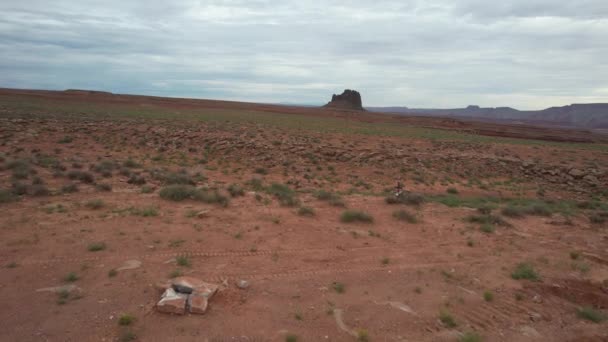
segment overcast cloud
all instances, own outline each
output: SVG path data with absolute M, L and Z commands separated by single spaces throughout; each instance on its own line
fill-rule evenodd
M 0 2 L 0 87 L 53 89 L 80 88 L 126 93 L 252 101 L 320 104 L 329 100 L 331 95 L 349 87 L 361 91 L 365 106 L 402 105 L 413 107 L 460 107 L 472 104 L 533 109 L 572 103 L 608 102 L 608 0 L 584 0 L 565 2 L 554 0 L 523 0 L 501 1 L 474 0 L 276 1 L 257 0 L 171 1 L 115 1 L 22 0 Z

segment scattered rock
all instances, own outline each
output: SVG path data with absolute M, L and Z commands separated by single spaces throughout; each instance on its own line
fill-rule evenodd
M 236 286 L 241 289 L 247 289 L 250 285 L 250 283 L 246 280 L 239 280 L 236 282 Z
M 210 217 L 209 216 L 209 210 L 201 210 L 203 211 L 199 211 L 196 215 L 197 217 L 201 219 L 206 218 Z
M 579 179 L 584 177 L 586 173 L 581 170 L 574 168 L 570 170 L 568 174 L 573 177 Z
M 197 293 L 193 293 L 188 296 L 188 311 L 193 314 L 203 314 L 206 312 L 208 305 L 208 297 Z
M 157 303 L 156 307 L 157 311 L 164 313 L 183 315 L 185 311 L 188 298 L 188 295 L 180 293 L 178 293 L 171 288 L 167 288 L 163 294 L 160 301 Z
M 59 293 L 66 292 L 70 293 L 74 291 L 82 292 L 82 289 L 77 286 L 73 284 L 69 284 L 69 285 L 58 286 L 54 287 L 49 287 L 37 289 L 36 292 L 50 292 Z
M 540 338 L 542 337 L 540 333 L 537 330 L 530 326 L 521 326 L 520 328 L 520 332 L 525 336 L 533 338 Z
M 206 312 L 209 299 L 215 294 L 218 289 L 218 285 L 209 283 L 193 277 L 186 276 L 175 278 L 167 281 L 158 283 L 156 287 L 164 292 L 160 300 L 157 305 L 157 310 L 164 313 L 183 314 L 187 311 L 194 314 L 202 314 Z
M 138 260 L 127 260 L 122 266 L 116 269 L 117 271 L 121 271 L 126 270 L 135 269 L 139 268 L 142 264 L 142 262 Z

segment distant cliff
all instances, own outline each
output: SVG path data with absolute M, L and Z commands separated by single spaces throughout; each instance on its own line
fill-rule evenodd
M 429 116 L 452 116 L 462 118 L 469 118 L 482 119 L 492 121 L 505 121 L 558 126 L 588 128 L 589 129 L 608 129 L 608 103 L 595 103 L 593 104 L 574 104 L 561 107 L 553 107 L 542 110 L 534 111 L 520 111 L 513 108 L 507 107 L 485 108 L 477 106 L 469 106 L 465 108 L 453 109 L 418 109 L 403 107 L 365 107 L 368 111 Z

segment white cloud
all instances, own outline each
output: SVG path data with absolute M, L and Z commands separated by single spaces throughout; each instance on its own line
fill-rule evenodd
M 0 3 L 0 86 L 57 89 L 84 87 L 120 92 L 271 102 L 325 103 L 333 93 L 349 87 L 361 91 L 365 105 L 406 105 L 412 107 L 451 107 L 472 104 L 534 108 L 578 102 L 607 102 L 608 76 L 608 3 L 603 0 L 586 0 L 559 5 L 552 0 L 515 0 L 504 3 L 478 0 L 452 0 L 300 1 L 234 0 L 218 1 L 57 1 L 23 0 Z

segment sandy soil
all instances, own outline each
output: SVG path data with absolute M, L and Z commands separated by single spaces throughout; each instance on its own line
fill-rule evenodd
M 342 133 L 295 132 L 248 123 L 225 126 L 189 121 L 93 120 L 18 114 L 18 118 L 5 111 L 0 123 L 2 167 L 0 173 L 0 189 L 13 193 L 17 182 L 25 187 L 25 193 L 0 204 L 0 301 L 0 341 L 186 341 L 332 341 L 608 341 L 608 323 L 584 320 L 578 312 L 584 306 L 606 315 L 608 307 L 608 226 L 600 221 L 606 211 L 607 152 L 549 145 L 471 143 Z M 211 300 L 205 315 L 170 316 L 153 310 L 160 294 L 153 285 L 178 273 L 225 285 Z M 492 232 L 465 218 L 481 215 L 474 205 L 447 206 L 430 198 L 445 195 L 449 187 L 454 199 L 495 198 L 533 198 L 554 205 L 567 202 L 577 209 L 569 214 L 554 208 L 549 214 L 512 217 L 500 213 L 506 202 L 498 202 L 492 212 L 507 223 L 491 224 Z M 240 184 L 245 195 L 230 198 L 228 206 L 191 200 L 175 202 L 160 198 L 159 191 L 168 185 L 167 174 L 181 171 L 198 187 L 216 188 L 223 195 L 230 184 Z M 565 183 L 549 174 L 527 172 L 523 165 L 529 161 L 546 169 L 564 167 L 596 170 L 597 185 L 575 177 Z M 428 198 L 422 205 L 387 204 L 384 197 L 399 179 L 408 190 Z M 300 204 L 283 206 L 266 187 L 273 183 L 288 184 Z M 342 223 L 340 216 L 347 209 L 363 211 L 373 216 L 373 222 Z M 528 263 L 538 273 L 539 280 L 514 279 L 512 275 L 519 263 Z M 336 206 L 313 196 L 320 188 L 340 194 L 345 206 Z M 68 295 L 36 290 L 69 284 L 79 287 Z M 399 221 L 392 215 L 399 209 L 412 214 L 417 222 Z M 142 261 L 140 268 L 112 272 L 129 260 Z M 69 179 L 72 171 L 91 173 L 93 181 Z M 95 170 L 105 160 L 115 165 L 106 176 Z M 135 321 L 126 327 L 118 324 L 122 314 L 134 315 Z M 300 206 L 314 209 L 313 216 L 298 215 Z M 128 183 L 135 174 L 145 179 L 145 184 Z M 240 290 L 234 282 L 248 280 L 251 287 Z M 76 184 L 78 192 L 61 191 L 67 184 Z M 179 266 L 176 257 L 185 257 L 189 265 Z M 98 184 L 110 184 L 111 191 L 100 191 Z M 257 179 L 265 188 L 257 188 L 249 180 Z M 93 243 L 105 246 L 98 251 L 91 251 Z M 26 169 L 25 175 L 18 175 L 19 166 Z M 13 165 L 24 160 L 27 166 Z

